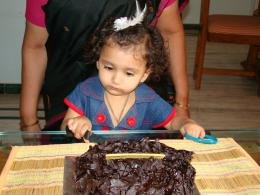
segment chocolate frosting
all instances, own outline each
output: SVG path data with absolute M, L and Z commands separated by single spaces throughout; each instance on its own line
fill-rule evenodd
M 92 147 L 84 154 L 76 158 L 76 168 L 75 172 L 76 192 L 78 194 L 123 194 L 127 195 L 142 194 L 159 194 L 194 194 L 195 184 L 194 185 L 195 170 L 190 163 L 193 153 L 185 150 L 177 150 L 159 142 L 158 140 L 152 141 L 146 138 L 140 140 L 118 141 L 107 141 L 102 144 L 99 144 Z M 160 159 L 151 158 L 147 159 L 124 159 L 106 160 L 104 155 L 114 153 L 164 153 L 166 158 Z

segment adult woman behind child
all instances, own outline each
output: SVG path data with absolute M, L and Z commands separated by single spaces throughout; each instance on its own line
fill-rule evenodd
M 38 122 L 37 113 L 37 106 L 41 89 L 45 100 L 45 105 L 46 129 L 58 129 L 59 126 L 65 114 L 66 108 L 63 103 L 63 98 L 81 81 L 93 74 L 95 66 L 85 66 L 82 55 L 82 49 L 84 45 L 99 25 L 107 18 L 111 16 L 117 17 L 126 16 L 131 16 L 135 11 L 136 5 L 135 0 L 101 0 L 97 1 L 81 0 L 79 1 L 59 0 L 27 0 L 26 27 L 22 51 L 22 86 L 20 104 L 21 126 L 21 130 L 40 130 L 41 128 Z M 177 115 L 187 116 L 188 112 L 187 108 L 188 102 L 188 86 L 186 70 L 184 39 L 184 34 L 182 25 L 179 14 L 178 1 L 172 0 L 149 0 L 149 18 L 162 34 L 166 43 L 170 50 L 170 73 L 173 79 L 176 91 L 176 99 L 182 106 L 177 107 Z M 144 7 L 144 1 L 140 0 L 140 4 Z M 40 7 L 44 5 L 44 12 Z M 182 4 L 182 7 L 187 1 Z
M 91 77 L 80 83 L 64 100 L 69 107 L 61 127 L 63 130 L 67 126 L 73 133 L 75 137 L 79 139 L 83 137 L 87 131 L 96 130 L 119 130 L 123 129 L 128 130 L 135 130 L 133 129 L 146 130 L 164 127 L 168 129 L 181 129 L 182 134 L 186 133 L 195 137 L 204 137 L 205 133 L 204 129 L 188 117 L 176 116 L 176 109 L 158 95 L 144 83 L 150 77 L 156 77 L 161 75 L 167 67 L 168 63 L 168 59 L 163 39 L 158 31 L 154 28 L 141 24 L 146 8 L 141 12 L 139 8 L 135 18 L 121 18 L 108 20 L 102 28 L 98 31 L 86 50 L 86 62 L 92 64 L 96 62 L 98 73 L 98 77 Z

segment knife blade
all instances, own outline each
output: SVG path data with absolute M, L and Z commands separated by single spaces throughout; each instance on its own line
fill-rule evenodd
M 101 130 L 93 130 L 91 131 L 87 131 L 83 137 L 84 137 L 83 142 L 85 138 L 85 140 L 89 140 L 95 142 L 103 142 L 106 140 L 121 140 L 138 139 L 146 137 L 148 137 L 151 139 L 181 139 L 182 137 L 180 134 L 179 130 L 111 130 L 107 131 Z M 74 138 L 74 135 L 72 131 L 67 127 L 66 128 L 66 135 L 71 138 Z

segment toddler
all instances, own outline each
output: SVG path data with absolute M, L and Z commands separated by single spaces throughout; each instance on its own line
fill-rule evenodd
M 204 129 L 191 119 L 183 117 L 175 117 L 176 109 L 158 95 L 149 87 L 144 82 L 151 77 L 158 78 L 165 71 L 168 66 L 167 55 L 161 35 L 155 28 L 144 25 L 142 22 L 144 15 L 145 9 L 141 12 L 138 8 L 134 18 L 119 18 L 115 20 L 109 20 L 105 24 L 96 34 L 88 48 L 92 47 L 90 51 L 86 50 L 86 58 L 88 62 L 95 61 L 98 71 L 98 77 L 93 77 L 86 80 L 79 84 L 74 90 L 64 101 L 69 107 L 61 127 L 63 130 L 67 125 L 73 133 L 75 137 L 79 139 L 88 131 L 95 130 L 120 130 L 149 129 L 163 127 L 167 129 L 180 129 L 182 133 L 186 133 L 195 137 L 204 137 L 205 133 Z

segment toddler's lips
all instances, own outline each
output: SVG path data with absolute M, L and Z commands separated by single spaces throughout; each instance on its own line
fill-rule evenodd
M 118 92 L 122 92 L 123 91 L 119 88 L 114 87 L 110 87 L 107 89 Z

